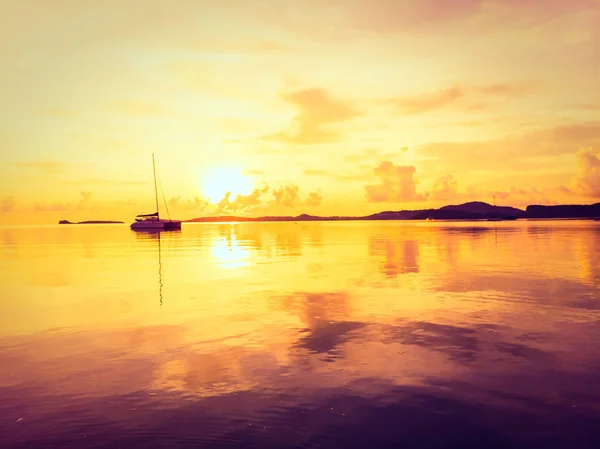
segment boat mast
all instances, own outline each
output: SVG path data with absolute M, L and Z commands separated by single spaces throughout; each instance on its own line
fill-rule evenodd
M 153 168 L 154 178 L 155 196 L 156 206 L 156 210 L 157 218 L 159 218 L 159 212 L 158 199 L 157 188 L 156 173 L 155 164 L 154 153 L 152 153 Z

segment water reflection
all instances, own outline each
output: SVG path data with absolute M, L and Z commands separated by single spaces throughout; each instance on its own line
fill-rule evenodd
M 398 241 L 392 238 L 378 236 L 370 239 L 369 246 L 369 255 L 374 256 L 381 256 L 385 259 L 380 265 L 382 273 L 387 277 L 395 277 L 399 274 L 415 273 L 419 273 L 418 255 L 419 257 L 419 242 L 416 240 L 402 240 Z
M 167 236 L 172 239 L 175 237 L 181 238 L 181 230 L 166 231 L 146 230 L 139 230 L 134 233 L 136 239 L 156 242 L 157 254 L 157 273 L 159 296 L 159 304 L 163 306 L 163 270 L 162 257 L 161 234 Z
M 162 270 L 162 266 L 161 235 L 161 231 L 152 231 L 136 231 L 136 238 L 151 240 L 155 240 L 157 243 L 158 265 L 158 276 L 159 298 L 159 303 L 162 307 L 163 301 L 163 287 Z
M 230 225 L 222 225 L 218 228 L 220 236 L 214 240 L 213 244 L 212 253 L 217 262 L 219 262 L 222 267 L 231 269 L 242 267 L 248 265 L 249 251 L 240 244 L 235 232 L 235 228 Z
M 394 223 L 294 223 L 186 224 L 180 233 L 132 234 L 127 228 L 11 229 L 12 245 L 19 247 L 19 259 L 2 252 L 3 289 L 0 319 L 0 432 L 7 447 L 123 446 L 290 447 L 509 447 L 592 447 L 600 436 L 600 361 L 599 226 L 588 223 L 516 223 L 494 225 Z M 81 250 L 83 242 L 94 242 L 93 259 Z M 159 302 L 147 300 L 158 282 Z M 62 282 L 49 282 L 57 274 Z

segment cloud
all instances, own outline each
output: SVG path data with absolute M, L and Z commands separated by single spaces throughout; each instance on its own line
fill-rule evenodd
M 480 0 L 459 0 L 448 2 L 441 0 L 422 0 L 415 2 L 409 2 L 393 0 L 373 0 L 368 2 L 363 0 L 355 3 L 355 7 L 347 11 L 352 24 L 356 28 L 380 33 L 399 32 L 406 32 L 410 30 L 419 30 L 429 25 L 438 25 L 463 19 L 477 12 L 480 6 Z
M 419 95 L 408 97 L 399 97 L 384 100 L 384 103 L 392 104 L 400 113 L 408 115 L 414 115 L 452 107 L 468 111 L 481 110 L 486 108 L 489 104 L 489 102 L 499 98 L 515 98 L 524 96 L 534 90 L 535 86 L 530 83 L 501 83 L 489 85 L 464 87 L 455 86 L 434 92 L 424 93 Z
M 453 87 L 454 88 L 445 89 L 437 92 L 425 94 L 418 96 L 397 98 L 390 101 L 401 112 L 407 114 L 417 114 L 429 111 L 443 108 L 455 103 L 460 99 L 464 97 L 465 93 L 461 88 Z
M 507 189 L 489 189 L 471 185 L 468 186 L 461 191 L 458 187 L 458 181 L 451 175 L 446 175 L 437 179 L 434 183 L 433 189 L 425 195 L 428 200 L 444 202 L 446 204 L 458 204 L 471 201 L 483 201 L 492 204 L 494 197 L 498 206 L 511 206 L 523 208 L 532 204 L 545 204 L 550 205 L 564 203 L 566 196 L 571 193 L 564 186 L 557 186 L 542 188 L 536 188 L 526 189 L 512 186 Z
M 313 207 L 319 206 L 322 202 L 322 195 L 318 192 L 310 192 L 306 200 L 302 200 L 300 196 L 300 189 L 297 185 L 291 184 L 271 188 L 267 185 L 254 189 L 249 195 L 237 195 L 232 200 L 230 192 L 227 192 L 223 198 L 216 206 L 215 212 L 218 214 L 249 213 L 247 214 L 266 213 L 273 213 L 277 214 L 283 208 L 294 208 L 301 205 Z M 267 201 L 265 197 L 270 191 L 273 196 L 273 200 Z
M 86 209 L 88 206 L 90 202 L 92 195 L 93 194 L 89 191 L 81 191 L 80 194 L 80 200 L 77 207 L 79 209 Z
M 261 188 L 255 188 L 250 194 L 246 195 L 237 195 L 235 198 L 233 203 L 243 208 L 247 207 L 254 206 L 261 204 L 261 197 L 269 191 L 269 186 L 264 186 Z
M 191 211 L 202 211 L 206 209 L 209 205 L 209 201 L 199 197 L 195 197 L 187 199 L 183 199 L 180 195 L 176 197 L 172 197 L 166 204 L 174 210 Z
M 445 175 L 436 179 L 434 183 L 433 189 L 429 195 L 429 199 L 434 200 L 448 200 L 453 199 L 457 197 L 457 192 L 458 184 L 456 180 L 453 175 Z
M 415 33 L 439 31 L 441 27 L 456 24 L 479 27 L 476 29 L 504 26 L 511 24 L 534 24 L 553 18 L 584 10 L 598 5 L 597 0 L 575 0 L 567 2 L 560 0 L 528 1 L 518 0 L 456 0 L 452 1 L 440 0 L 401 1 L 397 0 L 359 0 L 349 4 L 353 6 L 345 9 L 346 15 L 345 20 L 349 21 L 355 29 L 379 33 Z
M 275 199 L 275 205 L 278 205 L 288 207 L 293 207 L 297 205 L 299 201 L 299 187 L 296 185 L 290 184 L 285 186 L 281 186 L 277 189 L 273 189 L 273 195 Z
M 256 188 L 248 195 L 238 195 L 231 201 L 231 193 L 227 192 L 222 200 L 217 205 L 217 213 L 251 212 L 258 206 L 263 204 L 262 198 L 269 190 L 268 185 L 260 188 Z
M 474 89 L 474 91 L 487 95 L 510 96 L 521 96 L 529 93 L 535 90 L 535 85 L 531 83 L 524 83 L 501 83 L 484 86 Z
M 389 202 L 412 201 L 420 201 L 426 198 L 425 196 L 416 192 L 417 181 L 413 178 L 416 171 L 415 166 L 398 166 L 389 161 L 383 161 L 372 171 L 379 180 L 378 184 L 368 185 L 364 186 L 368 202 Z
M 595 198 L 600 198 L 600 151 L 591 148 L 581 148 L 576 154 L 578 173 L 574 181 L 575 187 L 575 191 L 583 195 Z
M 9 164 L 16 167 L 29 168 L 39 170 L 47 174 L 61 174 L 64 170 L 67 165 L 67 163 L 59 161 L 41 161 L 37 162 L 16 162 Z
M 528 172 L 536 169 L 543 168 L 556 171 L 562 169 L 552 157 L 572 154 L 576 148 L 592 146 L 600 146 L 600 122 L 584 122 L 527 131 L 518 135 L 485 141 L 429 143 L 419 148 L 420 155 L 430 159 L 423 162 L 422 167 L 429 171 L 442 167 L 449 172 L 456 173 L 477 170 L 493 171 L 506 169 L 512 172 Z
M 37 212 L 50 212 L 65 211 L 86 210 L 90 210 L 92 207 L 92 192 L 88 191 L 81 191 L 79 201 L 54 201 L 50 202 L 41 200 L 34 202 L 31 206 L 27 206 L 26 210 Z
M 292 124 L 292 129 L 264 137 L 264 139 L 305 145 L 339 140 L 338 132 L 327 128 L 329 125 L 342 123 L 360 115 L 358 112 L 342 101 L 332 98 L 325 90 L 318 88 L 311 88 L 281 95 L 284 100 L 294 105 L 300 111 Z
M 0 211 L 4 213 L 8 213 L 13 211 L 16 209 L 17 203 L 14 197 L 12 196 L 5 196 L 0 203 Z
M 316 207 L 321 205 L 323 199 L 321 194 L 317 192 L 310 192 L 305 204 L 310 207 Z

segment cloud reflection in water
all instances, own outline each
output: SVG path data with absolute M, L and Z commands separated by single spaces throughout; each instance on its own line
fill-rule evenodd
M 181 234 L 161 234 L 165 302 L 161 308 L 148 291 L 156 287 L 156 242 L 113 228 L 75 228 L 61 238 L 27 238 L 28 229 L 11 231 L 12 249 L 2 260 L 6 290 L 20 302 L 2 300 L 6 312 L 23 318 L 23 323 L 5 321 L 0 339 L 0 391 L 1 433 L 8 445 L 34 447 L 86 444 L 130 447 L 204 445 L 214 447 L 397 447 L 398 442 L 414 447 L 592 447 L 600 433 L 597 421 L 600 416 L 600 318 L 598 306 L 598 231 L 593 225 L 512 223 L 467 225 L 394 223 L 315 223 L 298 225 L 280 224 L 188 225 Z M 47 282 L 55 271 L 76 290 Z M 81 241 L 95 241 L 93 259 L 82 250 Z M 26 275 L 16 275 L 25 265 L 31 268 Z

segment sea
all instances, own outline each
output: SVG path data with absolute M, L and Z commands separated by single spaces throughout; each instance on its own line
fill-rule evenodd
M 14 448 L 598 448 L 600 443 L 600 221 L 536 220 L 507 222 L 377 221 L 254 223 L 184 223 L 181 231 L 150 233 L 133 232 L 127 224 L 0 227 L 0 448 Z

